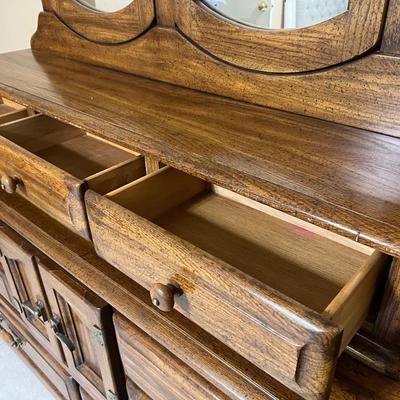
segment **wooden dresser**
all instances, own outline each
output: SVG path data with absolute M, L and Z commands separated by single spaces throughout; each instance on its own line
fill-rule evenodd
M 5 341 L 32 367 L 60 400 L 400 400 L 400 123 L 400 0 L 349 0 L 342 12 L 305 26 L 289 25 L 288 2 L 255 0 L 256 11 L 268 16 L 272 30 L 231 18 L 229 2 L 190 0 L 133 0 L 124 7 L 107 12 L 96 8 L 92 0 L 44 0 L 30 49 L 0 55 L 0 328 Z

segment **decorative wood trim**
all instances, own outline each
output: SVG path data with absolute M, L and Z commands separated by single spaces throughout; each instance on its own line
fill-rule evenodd
M 400 57 L 392 57 L 381 55 L 369 56 L 348 64 L 320 72 L 298 75 L 283 75 L 272 76 L 267 74 L 253 73 L 225 65 L 206 55 L 194 46 L 173 29 L 155 28 L 134 42 L 119 46 L 103 46 L 86 41 L 71 31 L 50 13 L 42 13 L 39 18 L 39 28 L 32 40 L 32 49 L 47 50 L 82 61 L 179 85 L 278 109 L 396 136 L 400 136 Z
M 375 329 L 375 335 L 382 341 L 386 343 L 399 345 L 400 339 L 400 260 L 396 259 L 393 263 L 390 271 L 385 290 L 384 298 L 380 310 Z
M 389 6 L 386 22 L 381 51 L 386 52 L 384 53 L 400 54 L 400 0 L 391 0 Z
M 220 60 L 230 64 L 250 70 L 277 73 L 300 72 L 318 69 L 337 64 L 353 58 L 369 50 L 378 42 L 384 18 L 387 0 L 350 0 L 348 11 L 327 21 L 303 29 L 277 30 L 257 29 L 233 22 L 214 11 L 199 0 L 178 0 L 175 15 L 177 27 L 198 46 Z
M 175 27 L 175 10 L 176 4 L 175 0 L 155 0 L 156 8 L 157 21 L 158 25 L 168 27 Z
M 86 7 L 75 0 L 45 0 L 44 5 L 45 9 L 53 12 L 69 27 L 83 37 L 95 42 L 108 43 L 119 43 L 128 41 L 134 39 L 148 29 L 155 17 L 154 0 L 134 0 L 126 7 L 118 11 L 110 13 L 102 12 Z

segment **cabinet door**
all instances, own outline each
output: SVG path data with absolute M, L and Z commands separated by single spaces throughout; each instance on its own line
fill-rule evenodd
M 4 281 L 5 291 L 9 292 L 9 296 L 11 303 L 17 310 L 28 327 L 29 330 L 39 343 L 58 358 L 61 358 L 60 347 L 51 332 L 47 323 L 49 310 L 47 300 L 38 274 L 37 263 L 38 258 L 46 259 L 46 257 L 10 228 L 6 226 L 2 226 L 0 230 L 0 245 L 2 254 L 1 261 L 3 271 L 0 275 L 6 278 Z
M 39 268 L 51 309 L 50 322 L 54 335 L 58 339 L 62 346 L 67 366 L 71 374 L 88 394 L 95 399 L 126 399 L 126 392 L 123 372 L 116 341 L 114 329 L 112 323 L 112 311 L 110 306 L 92 292 L 79 283 L 62 270 L 49 270 L 43 263 L 39 262 Z
M 375 46 L 379 41 L 387 4 L 387 0 L 354 0 L 334 2 L 328 2 L 324 0 L 303 1 L 261 0 L 257 1 L 225 0 L 177 0 L 175 10 L 175 22 L 180 31 L 202 50 L 227 64 L 251 70 L 274 73 L 291 73 L 309 71 L 319 69 L 346 61 L 363 54 Z

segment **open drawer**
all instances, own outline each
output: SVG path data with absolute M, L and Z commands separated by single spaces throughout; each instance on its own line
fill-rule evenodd
M 88 191 L 86 196 L 89 221 L 95 247 L 98 254 L 151 292 L 153 304 L 165 311 L 175 309 L 180 312 L 254 364 L 306 399 L 323 399 L 327 396 L 337 359 L 361 325 L 367 313 L 381 272 L 390 262 L 390 257 L 291 217 L 258 203 L 171 168 L 166 167 L 104 196 Z
M 23 118 L 28 116 L 27 108 L 18 104 L 8 100 L 0 97 L 0 125 L 15 120 Z
M 17 192 L 57 220 L 86 238 L 90 237 L 88 229 L 86 214 L 83 202 L 83 193 L 88 187 L 100 193 L 105 193 L 146 174 L 143 157 L 118 147 L 76 128 L 42 115 L 36 115 L 0 126 L 0 164 L 1 188 L 10 193 Z

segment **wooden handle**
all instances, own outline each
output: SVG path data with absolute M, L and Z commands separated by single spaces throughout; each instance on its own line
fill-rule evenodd
M 174 307 L 175 301 L 175 295 L 180 295 L 180 290 L 172 284 L 164 285 L 160 283 L 156 283 L 150 290 L 150 293 L 152 304 L 162 311 L 167 312 L 172 311 Z
M 17 178 L 6 175 L 3 175 L 1 178 L 1 189 L 10 194 L 14 194 L 15 193 L 19 183 L 20 183 L 20 180 Z

